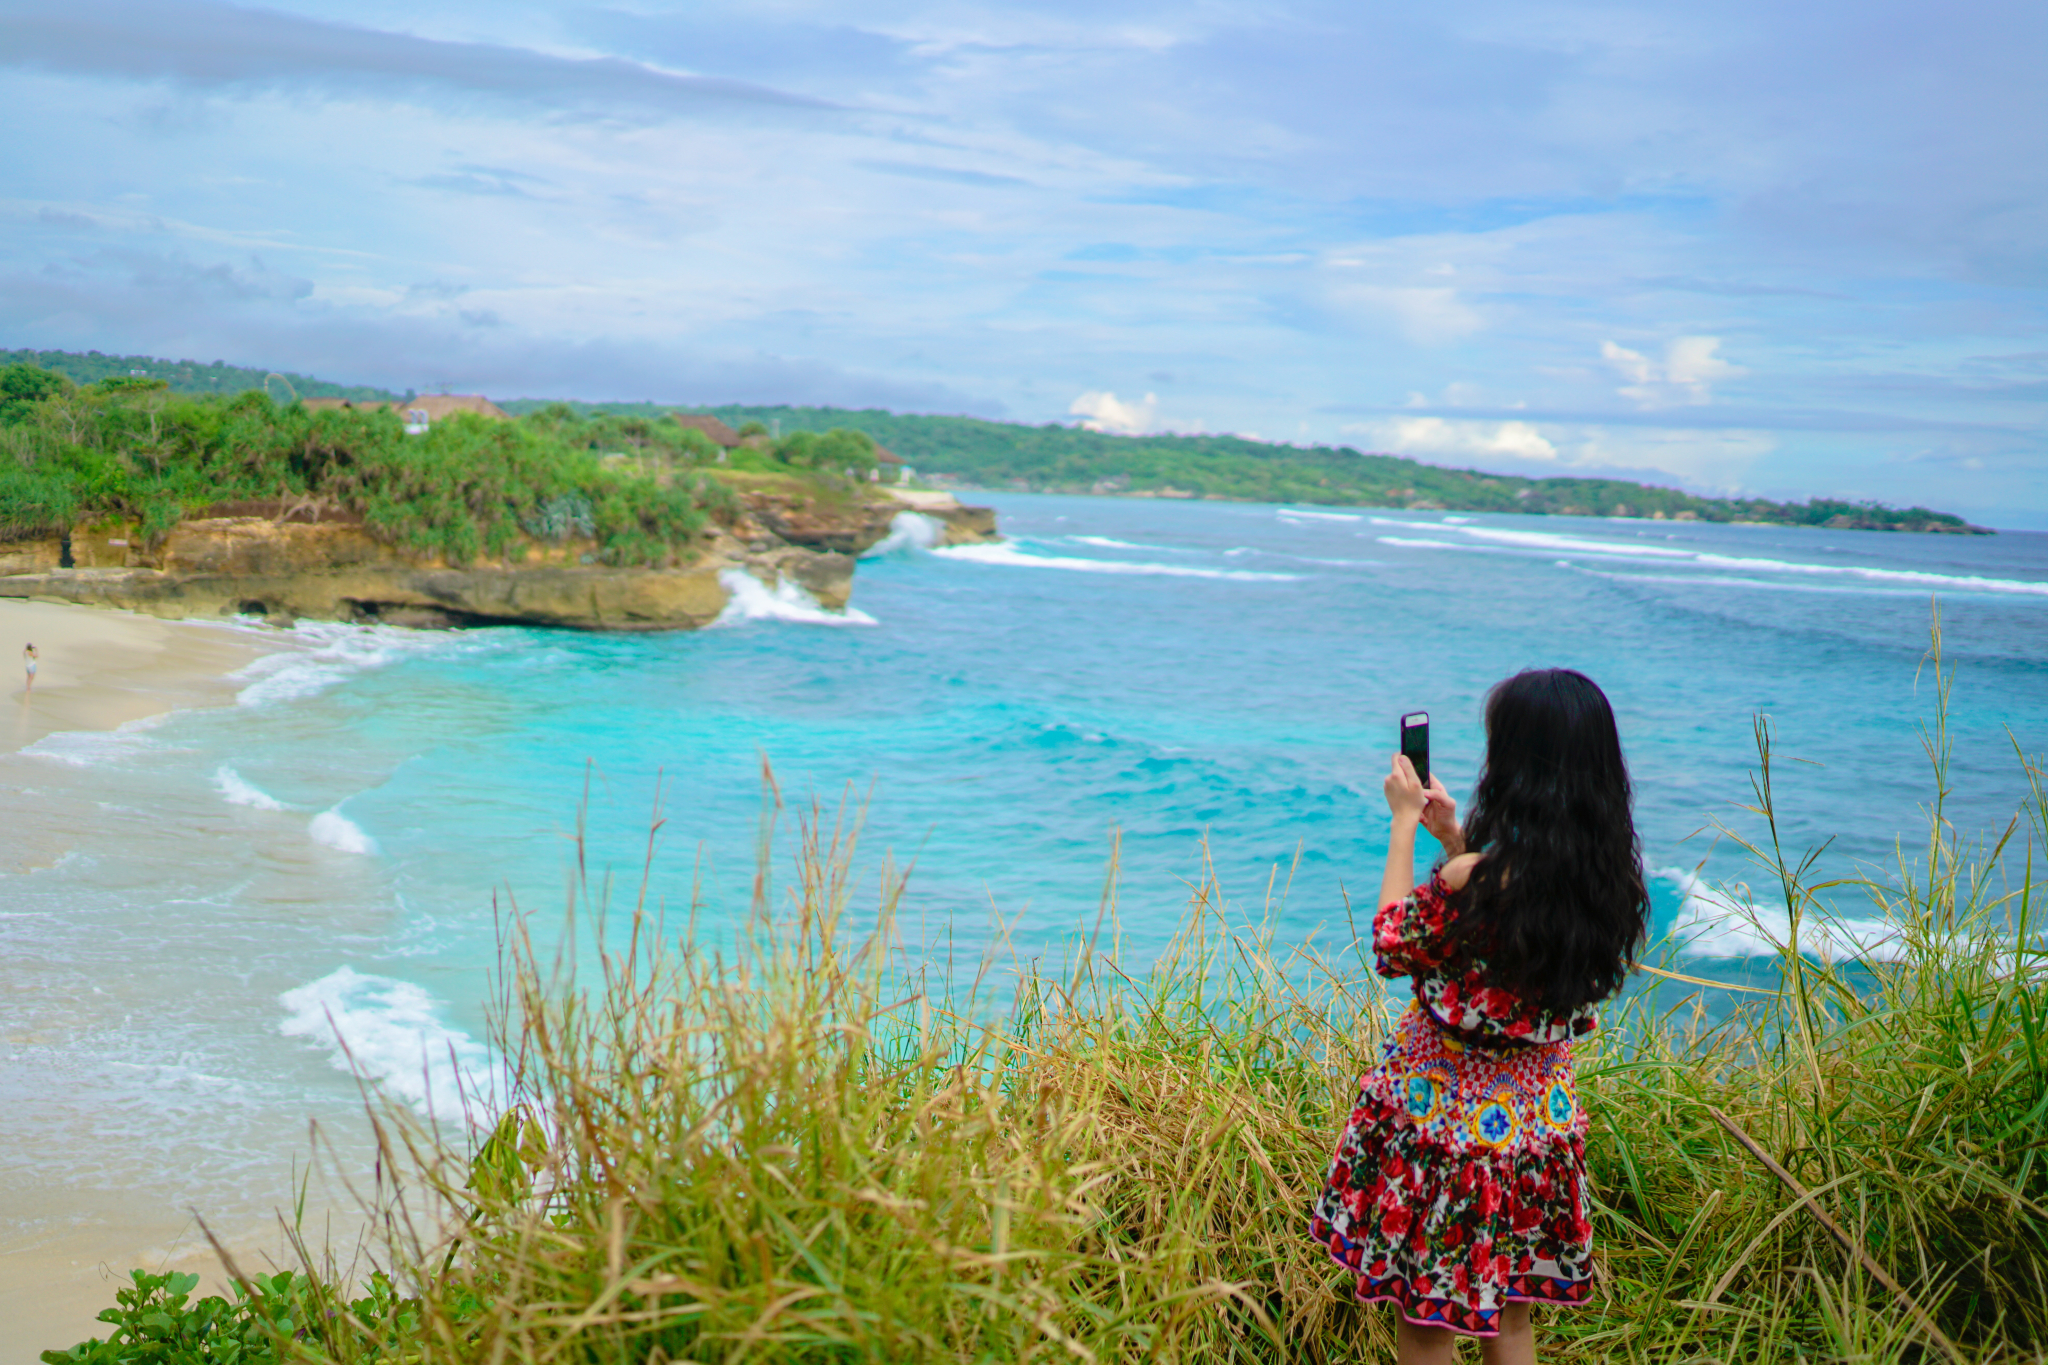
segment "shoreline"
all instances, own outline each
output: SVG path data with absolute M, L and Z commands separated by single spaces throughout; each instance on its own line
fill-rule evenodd
M 0 725 L 0 754 L 16 753 L 58 732 L 114 730 L 178 710 L 232 704 L 239 688 L 230 675 L 276 650 L 242 629 L 208 622 L 163 620 L 120 609 L 43 601 L 0 599 L 0 669 L 5 669 L 0 703 L 9 713 Z M 20 650 L 32 641 L 42 655 L 32 695 L 25 686 Z
M 61 756 L 32 751 L 51 736 L 105 734 L 152 722 L 181 710 L 230 706 L 245 683 L 232 675 L 286 645 L 225 624 L 163 620 L 105 607 L 0 599 L 0 728 L 0 766 L 13 768 L 0 783 L 6 837 L 0 840 L 0 882 L 58 862 L 81 835 L 67 816 Z M 0 1365 L 35 1361 L 44 1349 L 61 1349 L 110 1329 L 94 1320 L 125 1281 L 130 1264 L 199 1271 L 207 1292 L 217 1292 L 225 1279 L 207 1242 L 192 1221 L 134 1208 L 128 1191 L 113 1188 L 85 1191 L 59 1185 L 33 1192 L 25 1204 L 10 1209 L 9 1228 L 0 1245 Z M 25 687 L 19 651 L 32 640 L 42 656 L 32 696 Z M 22 751 L 54 771 L 38 776 L 35 796 L 23 786 Z M 0 1040 L 13 1048 L 35 1045 L 36 1038 L 11 1029 Z M 251 1229 L 229 1229 L 230 1245 L 249 1245 Z

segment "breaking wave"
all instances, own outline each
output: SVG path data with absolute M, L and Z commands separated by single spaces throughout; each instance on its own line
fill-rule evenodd
M 341 967 L 323 978 L 285 992 L 278 998 L 287 1014 L 279 1029 L 285 1036 L 306 1039 L 323 1048 L 335 1069 L 364 1075 L 425 1114 L 445 1120 L 463 1114 L 478 1122 L 487 1120 L 510 1091 L 504 1069 L 483 1044 L 440 1017 L 441 1003 L 417 984 Z
M 320 812 L 313 817 L 309 826 L 309 834 L 315 842 L 344 853 L 360 855 L 373 855 L 377 852 L 375 840 L 336 808 Z
M 1200 568 L 1191 566 L 1108 560 L 1028 553 L 1020 548 L 1021 542 L 1005 540 L 993 543 L 947 547 L 934 552 L 941 557 L 988 565 L 1121 575 L 1181 577 L 1236 581 L 1298 582 L 1303 575 L 1245 570 Z
M 281 811 L 289 809 L 287 805 L 242 778 L 231 766 L 223 765 L 216 769 L 213 779 L 214 784 L 228 803 L 262 810 Z
M 1744 890 L 1735 894 L 1709 885 L 1691 871 L 1672 867 L 1651 873 L 1653 877 L 1676 885 L 1683 900 L 1668 937 L 1688 956 L 1725 959 L 1776 956 L 1790 940 L 1791 924 L 1783 909 L 1758 906 Z M 1897 927 L 1880 920 L 1812 915 L 1801 920 L 1800 951 L 1825 960 L 1896 961 L 1904 952 Z
M 884 539 L 862 553 L 861 558 L 868 559 L 935 549 L 942 540 L 945 528 L 938 519 L 913 511 L 898 512 L 890 523 L 890 531 Z
M 781 578 L 772 590 L 745 570 L 729 568 L 720 572 L 719 579 L 729 594 L 728 604 L 713 623 L 714 627 L 729 627 L 753 621 L 769 620 L 832 626 L 862 625 L 869 626 L 877 624 L 874 618 L 856 609 L 834 612 L 826 610 L 799 583 Z

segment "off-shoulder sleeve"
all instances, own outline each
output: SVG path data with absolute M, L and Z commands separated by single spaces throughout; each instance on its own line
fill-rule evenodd
M 1447 954 L 1451 912 L 1446 900 L 1448 892 L 1439 875 L 1401 900 L 1384 905 L 1377 911 L 1374 923 L 1374 943 L 1377 973 L 1390 978 L 1425 972 L 1443 964 Z

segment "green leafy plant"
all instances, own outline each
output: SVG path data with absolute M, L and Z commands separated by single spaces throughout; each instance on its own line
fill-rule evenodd
M 271 1365 L 322 1358 L 322 1346 L 341 1346 L 344 1359 L 391 1358 L 416 1342 L 420 1320 L 418 1302 L 400 1297 L 387 1276 L 373 1273 L 362 1296 L 344 1305 L 331 1305 L 318 1279 L 288 1271 L 255 1276 L 232 1287 L 232 1300 L 218 1295 L 192 1300 L 201 1277 L 190 1273 L 152 1274 L 139 1269 L 131 1272 L 133 1287 L 116 1291 L 117 1306 L 100 1312 L 98 1320 L 115 1328 L 106 1339 L 95 1338 L 66 1350 L 47 1350 L 39 1357 L 47 1365 Z

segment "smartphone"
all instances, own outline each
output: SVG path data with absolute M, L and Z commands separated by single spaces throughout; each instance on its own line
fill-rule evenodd
M 1430 780 L 1429 763 L 1429 720 L 1427 711 L 1403 715 L 1400 720 L 1401 742 L 1401 753 L 1409 759 L 1422 785 L 1427 788 Z

